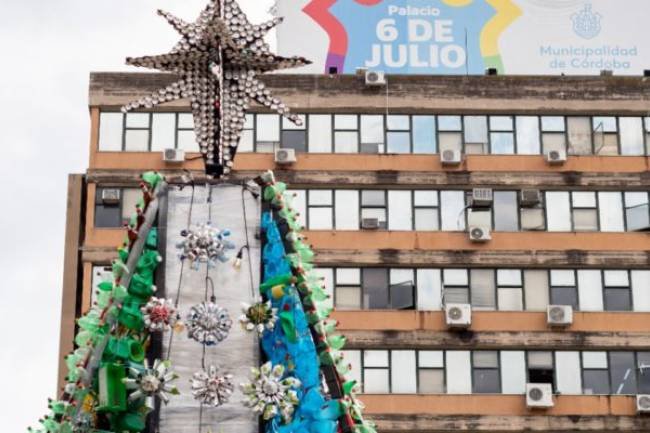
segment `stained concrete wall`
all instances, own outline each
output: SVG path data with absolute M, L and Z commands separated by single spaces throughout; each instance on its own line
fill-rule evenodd
M 168 405 L 161 408 L 160 419 L 160 433 L 219 432 L 258 433 L 258 418 L 241 404 L 242 395 L 238 385 L 247 378 L 250 367 L 259 365 L 259 348 L 257 338 L 243 331 L 238 322 L 242 302 L 251 302 L 251 287 L 257 288 L 259 275 L 260 244 L 255 235 L 260 223 L 260 210 L 258 202 L 245 190 L 243 196 L 245 201 L 254 281 L 251 286 L 247 255 L 244 251 L 244 260 L 239 271 L 233 269 L 232 262 L 220 263 L 208 273 L 214 282 L 216 302 L 229 311 L 233 324 L 229 337 L 217 345 L 206 348 L 206 365 L 215 364 L 221 367 L 221 371 L 233 374 L 236 390 L 229 403 L 217 408 L 203 407 L 203 428 L 199 429 L 200 404 L 191 397 L 190 380 L 194 372 L 201 370 L 202 344 L 188 338 L 186 332 L 175 334 L 171 346 L 170 358 L 176 371 L 181 377 L 177 381 L 181 395 L 174 397 Z M 191 270 L 187 261 L 181 274 L 181 263 L 176 245 L 182 239 L 180 231 L 187 228 L 192 188 L 186 187 L 181 191 L 172 188 L 168 195 L 168 209 L 166 213 L 165 248 L 166 252 L 165 275 L 166 297 L 174 298 L 180 281 L 180 310 L 184 317 L 190 307 L 203 301 L 205 292 L 206 264 L 202 265 L 199 271 Z M 238 246 L 228 254 L 233 260 L 240 247 L 246 243 L 241 186 L 216 185 L 212 187 L 212 203 L 208 203 L 208 187 L 196 187 L 191 219 L 192 226 L 209 221 L 209 210 L 213 227 L 231 229 L 230 239 Z M 169 332 L 163 340 L 163 354 L 167 353 L 169 345 Z

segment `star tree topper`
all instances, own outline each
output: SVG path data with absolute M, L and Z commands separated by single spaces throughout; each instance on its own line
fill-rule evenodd
M 141 107 L 150 108 L 162 103 L 183 98 L 190 98 L 197 142 L 204 159 L 207 173 L 212 176 L 222 177 L 231 171 L 245 120 L 245 112 L 248 108 L 251 100 L 275 111 L 297 124 L 301 124 L 299 117 L 291 114 L 285 104 L 273 96 L 257 76 L 267 72 L 307 65 L 309 61 L 301 57 L 284 57 L 273 54 L 264 39 L 267 32 L 282 22 L 280 17 L 258 25 L 251 24 L 235 0 L 211 0 L 194 23 L 188 23 L 164 11 L 158 11 L 181 35 L 181 39 L 169 53 L 159 55 L 127 58 L 126 64 L 171 72 L 180 78 L 170 85 L 123 107 L 124 113 Z

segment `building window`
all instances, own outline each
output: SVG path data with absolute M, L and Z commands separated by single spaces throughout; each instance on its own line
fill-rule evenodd
M 385 350 L 363 350 L 363 389 L 364 393 L 375 394 L 385 394 L 390 392 L 390 358 L 389 351 Z
M 493 196 L 493 200 L 494 228 L 496 231 L 515 232 L 519 230 L 519 208 L 517 195 L 518 195 L 516 191 L 494 191 Z
M 601 394 L 605 395 L 610 394 L 610 389 L 607 352 L 582 352 L 582 365 L 583 387 L 583 394 Z
M 497 272 L 497 294 L 499 310 L 514 311 L 519 311 L 523 310 L 523 289 L 522 272 L 518 269 L 499 269 Z
M 442 394 L 446 392 L 445 387 L 444 351 L 417 351 L 418 361 L 418 392 L 422 394 Z
M 512 116 L 490 116 L 489 120 L 490 134 L 490 146 L 492 154 L 515 154 L 514 124 Z
M 436 129 L 435 116 L 421 115 L 413 115 L 411 121 L 412 119 L 413 149 L 413 153 L 420 154 L 433 154 L 437 152 Z
M 407 115 L 388 115 L 386 118 L 386 124 L 387 128 L 386 135 L 387 153 L 406 154 L 411 152 L 411 135 L 410 131 L 411 127 L 410 122 L 410 117 Z
M 469 275 L 470 279 L 469 283 L 470 287 L 471 304 L 473 308 L 483 310 L 496 310 L 496 304 L 495 271 L 491 269 L 471 269 Z
M 498 351 L 472 351 L 472 371 L 473 393 L 500 393 L 500 383 L 501 385 L 499 366 L 499 355 Z
M 357 115 L 340 115 L 334 115 L 334 149 L 335 153 L 358 153 L 359 136 L 358 123 L 358 119 Z
M 363 305 L 364 309 L 386 309 L 390 308 L 389 289 L 389 280 L 388 269 L 384 268 L 364 268 L 362 271 L 362 287 Z
M 149 150 L 149 146 L 151 122 L 151 113 L 127 113 L 125 116 L 124 141 L 124 150 L 128 151 L 145 152 Z
M 623 202 L 623 196 L 621 192 L 598 192 L 599 222 L 599 228 L 601 232 L 625 232 Z
M 516 142 L 517 154 L 528 155 L 536 155 L 540 154 L 540 132 L 539 117 L 535 116 L 516 116 Z
M 528 383 L 547 383 L 552 385 L 555 387 L 553 352 L 549 351 L 529 351 L 527 354 L 527 378 Z
M 461 116 L 437 116 L 438 136 L 439 149 L 440 153 L 450 150 L 451 151 L 462 151 L 462 143 L 463 139 L 462 130 L 462 121 Z
M 528 197 L 524 196 L 520 204 L 520 220 L 521 230 L 526 231 L 541 231 L 545 230 L 546 226 L 545 210 L 544 205 L 543 194 L 536 190 L 521 190 L 520 195 L 532 194 L 536 192 L 539 194 L 539 200 L 536 204 L 535 201 L 528 200 Z
M 335 190 L 335 225 L 337 230 L 359 230 L 360 225 L 359 216 L 360 218 L 359 206 L 360 194 L 358 190 Z
M 573 155 L 588 155 L 593 153 L 592 148 L 592 123 L 590 117 L 578 117 L 572 116 L 566 118 L 567 125 L 568 147 L 568 154 Z
M 488 135 L 487 116 L 464 116 L 464 131 L 465 153 L 470 154 L 484 154 L 488 153 Z
M 362 309 L 361 271 L 357 268 L 338 268 L 336 271 L 336 276 L 334 294 L 335 309 L 343 310 L 358 310 Z
M 546 311 L 549 301 L 549 274 L 547 270 L 527 269 L 524 272 L 524 281 L 525 301 L 526 309 L 529 311 Z
M 246 114 L 244 124 L 240 141 L 237 150 L 238 153 L 247 152 L 254 152 L 255 132 L 255 123 L 254 114 Z
M 166 149 L 171 149 L 176 148 L 177 113 L 153 113 L 152 116 L 151 141 L 151 151 L 163 151 Z M 193 130 L 192 132 L 192 140 L 194 140 Z
M 112 267 L 104 265 L 99 266 L 93 264 L 92 269 L 90 303 L 92 306 L 97 299 L 97 293 L 99 289 L 99 285 L 104 282 L 113 282 L 114 278 L 113 277 Z
M 562 116 L 541 116 L 541 123 L 542 149 L 545 154 L 552 150 L 566 150 L 566 129 L 565 118 Z
M 605 311 L 632 311 L 632 300 L 630 283 L 628 271 L 622 270 L 604 270 L 604 303 Z
M 545 193 L 547 229 L 552 232 L 568 232 L 572 230 L 572 222 L 570 200 L 570 193 L 565 191 L 549 191 Z
M 644 120 L 644 134 L 645 142 L 646 146 L 645 151 L 647 155 L 650 155 L 650 117 L 645 117 Z
M 301 121 L 301 125 L 297 125 L 293 122 L 285 117 L 282 117 L 281 146 L 283 148 L 293 149 L 297 152 L 307 152 L 307 134 L 306 115 L 298 115 L 298 117 Z
M 596 193 L 590 191 L 588 192 L 571 192 L 572 206 L 572 211 L 573 231 L 579 232 L 582 231 L 598 231 L 598 209 Z
M 628 231 L 646 231 L 650 230 L 650 215 L 649 196 L 647 192 L 625 192 L 624 196 L 625 204 L 625 212 L 626 226 Z
M 594 155 L 615 155 L 619 154 L 618 137 L 618 125 L 616 117 L 608 116 L 610 117 L 593 117 L 592 122 L 594 145 Z
M 440 216 L 438 191 L 427 190 L 427 191 L 415 190 L 413 199 L 414 207 L 413 212 L 416 231 L 435 231 L 440 229 Z
M 461 231 L 465 230 L 466 224 L 465 212 L 466 214 L 465 191 L 440 191 L 441 215 L 441 229 L 444 231 Z
M 276 114 L 256 114 L 255 119 L 256 143 L 256 151 L 260 153 L 273 153 L 280 144 L 280 117 Z
M 443 299 L 445 304 L 461 303 L 466 304 L 470 303 L 469 288 L 469 281 L 467 269 L 443 269 Z
M 620 137 L 620 141 L 621 155 L 642 155 L 645 153 L 644 144 L 644 134 L 642 122 L 642 118 L 638 117 L 619 117 Z
M 103 188 L 97 187 L 95 197 L 95 211 L 94 226 L 97 228 L 117 228 L 122 227 L 129 221 L 136 211 L 136 205 L 142 196 L 141 191 L 136 188 Z
M 308 136 L 309 142 L 308 149 L 310 153 L 332 153 L 332 137 L 333 133 L 332 128 L 332 116 L 328 114 L 310 114 L 308 117 Z
M 123 134 L 123 113 L 117 112 L 100 112 L 99 137 L 99 151 L 122 151 Z
M 333 190 L 308 190 L 308 226 L 310 230 L 332 230 L 334 225 L 333 222 L 334 215 L 333 204 Z
M 635 358 L 635 354 L 632 352 L 609 352 L 609 368 L 610 374 L 611 392 L 616 395 L 625 394 L 637 394 L 637 376 Z
M 390 272 L 389 299 L 389 306 L 391 309 L 402 310 L 416 309 L 416 297 L 415 292 L 416 288 L 415 277 L 415 273 L 413 269 L 391 269 Z
M 644 394 L 650 394 L 650 352 L 637 352 L 637 363 L 638 379 L 638 392 Z
M 363 229 L 364 220 L 377 220 L 379 228 L 386 229 L 387 227 L 387 202 L 386 191 L 382 190 L 361 190 L 361 211 L 362 227 Z
M 568 305 L 577 310 L 578 308 L 578 294 L 576 284 L 575 272 L 572 270 L 551 270 L 550 273 L 551 292 L 550 301 L 552 305 Z
M 190 113 L 179 113 L 178 116 L 177 141 L 177 147 L 188 152 L 199 152 L 199 147 L 196 141 L 194 126 L 193 115 Z
M 360 115 L 361 128 L 361 136 L 360 152 L 372 154 L 384 153 L 385 149 L 385 142 L 384 115 Z

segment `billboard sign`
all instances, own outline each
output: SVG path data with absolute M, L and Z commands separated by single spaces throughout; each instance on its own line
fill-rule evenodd
M 618 74 L 641 74 L 643 69 L 650 69 L 650 50 L 646 41 L 650 40 L 650 26 L 645 25 L 645 17 L 650 16 L 650 6 L 646 0 L 383 0 L 278 0 L 277 13 L 286 20 L 278 29 L 278 49 L 281 54 L 303 55 L 315 62 L 303 72 L 318 73 L 329 72 L 352 73 L 359 67 L 382 70 L 388 73 L 415 74 L 483 74 L 486 68 L 497 68 L 502 74 L 593 74 L 607 68 Z

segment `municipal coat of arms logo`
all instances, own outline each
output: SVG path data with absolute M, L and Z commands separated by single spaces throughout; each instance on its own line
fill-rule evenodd
M 582 10 L 572 15 L 571 18 L 573 25 L 574 32 L 579 36 L 585 39 L 591 39 L 597 36 L 601 30 L 601 21 L 602 15 L 592 10 L 592 4 L 585 4 Z

